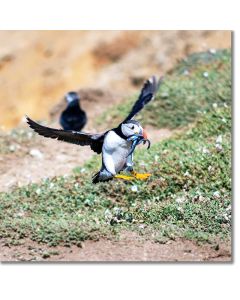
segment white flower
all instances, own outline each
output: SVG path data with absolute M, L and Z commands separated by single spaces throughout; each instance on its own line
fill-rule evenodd
M 37 149 L 31 149 L 29 153 L 30 153 L 30 155 L 36 158 L 41 159 L 43 158 L 43 155 L 41 151 Z
M 217 143 L 215 146 L 217 151 L 220 152 L 224 149 L 223 148 L 222 145 Z
M 222 135 L 219 135 L 216 140 L 216 143 L 221 144 L 222 142 Z
M 189 72 L 186 68 L 183 73 L 183 75 L 188 76 L 189 74 Z
M 131 188 L 131 191 L 134 192 L 138 192 L 138 187 L 135 185 L 134 184 Z
M 226 211 L 230 211 L 231 209 L 231 205 L 229 205 L 226 209 Z
M 25 213 L 24 211 L 21 211 L 17 213 L 16 212 L 15 216 L 20 218 L 23 217 L 24 217 Z
M 210 151 L 205 147 L 202 148 L 202 153 L 206 154 L 210 154 Z
M 29 132 L 28 131 L 27 136 L 29 139 L 32 138 L 33 134 L 32 132 Z
M 109 209 L 106 209 L 104 213 L 104 216 L 106 221 L 110 221 L 112 218 L 112 214 Z
M 184 173 L 184 176 L 189 177 L 191 177 L 190 173 L 187 171 Z
M 51 189 L 54 187 L 54 183 L 51 182 L 49 186 L 50 190 Z
M 41 194 L 41 189 L 39 187 L 36 191 L 36 194 L 39 195 Z
M 228 121 L 224 118 L 222 118 L 222 122 L 225 123 Z
M 182 203 L 186 200 L 182 197 L 178 197 L 178 199 L 177 197 L 175 201 L 178 203 Z
M 214 109 L 215 107 L 215 110 L 218 106 L 217 103 L 213 103 L 212 105 Z
M 13 152 L 16 150 L 16 146 L 14 145 L 10 145 L 9 148 L 10 151 Z
M 216 49 L 212 48 L 210 48 L 209 51 L 209 53 L 214 54 L 216 54 Z
M 144 229 L 145 228 L 145 224 L 140 224 L 139 227 L 140 229 Z
M 227 221 L 229 221 L 229 217 L 225 214 L 223 214 L 224 219 Z
M 219 191 L 215 191 L 213 194 L 214 197 L 216 198 L 220 198 L 220 192 Z
M 209 75 L 207 71 L 206 70 L 203 74 L 204 77 L 207 78 L 208 78 Z

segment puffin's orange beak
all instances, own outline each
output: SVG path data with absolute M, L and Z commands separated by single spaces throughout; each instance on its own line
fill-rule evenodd
M 147 135 L 145 130 L 143 128 L 143 133 L 142 134 L 145 140 L 146 138 L 147 140 Z

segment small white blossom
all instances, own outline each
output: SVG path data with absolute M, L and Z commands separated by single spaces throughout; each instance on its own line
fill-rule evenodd
M 217 103 L 213 103 L 212 105 L 214 109 L 215 107 L 215 110 L 218 106 Z
M 25 213 L 24 211 L 21 211 L 17 213 L 16 212 L 15 217 L 20 217 L 18 218 L 24 217 Z
M 227 214 L 223 214 L 224 219 L 227 221 L 229 221 L 229 216 L 228 218 Z
M 183 75 L 188 76 L 189 74 L 189 72 L 186 68 L 183 73 Z
M 104 216 L 106 221 L 110 221 L 112 218 L 112 214 L 109 209 L 106 209 L 104 213 Z
M 212 48 L 210 48 L 209 51 L 209 53 L 214 54 L 216 54 L 216 49 Z
M 225 123 L 228 121 L 224 118 L 222 118 L 222 122 Z
M 9 148 L 10 151 L 13 152 L 16 150 L 16 146 L 14 145 L 10 145 Z
M 205 147 L 202 148 L 202 153 L 206 154 L 210 154 L 210 151 Z
M 213 194 L 214 197 L 216 198 L 220 198 L 220 192 L 219 191 L 215 191 Z
M 51 190 L 54 186 L 54 183 L 51 182 L 49 186 Z
M 222 142 L 222 135 L 219 135 L 216 140 L 216 144 L 217 143 L 221 144 Z
M 131 191 L 134 192 L 138 192 L 138 187 L 135 185 L 134 184 L 131 188 Z
M 36 194 L 39 195 L 41 194 L 41 189 L 39 187 L 36 191 Z
M 178 197 L 178 199 L 177 197 L 175 201 L 178 203 L 182 203 L 186 200 L 182 197 Z
M 207 78 L 208 78 L 209 75 L 207 71 L 206 70 L 203 74 L 204 77 Z
M 33 134 L 32 132 L 29 132 L 28 131 L 27 136 L 29 139 L 32 138 Z
M 41 151 L 37 149 L 31 149 L 29 153 L 30 153 L 30 155 L 36 158 L 41 159 L 43 158 L 43 155 Z
M 215 146 L 217 151 L 220 152 L 224 149 L 223 148 L 222 145 L 217 143 Z
M 186 177 L 191 177 L 190 173 L 187 171 L 184 173 L 185 178 Z
M 226 211 L 231 211 L 231 205 L 229 205 L 226 209 Z
M 140 224 L 139 227 L 140 229 L 144 229 L 145 228 L 145 224 Z

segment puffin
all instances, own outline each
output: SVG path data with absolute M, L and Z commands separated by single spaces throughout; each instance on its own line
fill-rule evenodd
M 141 143 L 148 143 L 148 149 L 150 146 L 150 142 L 147 137 L 147 134 L 139 122 L 134 119 L 135 115 L 139 113 L 144 107 L 148 103 L 153 100 L 163 80 L 162 76 L 159 80 L 155 75 L 146 80 L 144 83 L 139 96 L 127 117 L 116 127 L 101 133 L 89 133 L 73 130 L 56 129 L 41 125 L 26 116 L 26 120 L 30 128 L 43 137 L 50 138 L 82 146 L 89 146 L 96 153 L 102 155 L 102 165 L 100 169 L 92 178 L 92 183 L 97 184 L 95 183 L 111 180 L 115 178 L 120 178 L 126 180 L 133 180 L 135 179 L 144 180 L 148 179 L 151 174 L 147 173 L 138 173 L 134 171 L 133 164 L 133 154 L 135 147 Z M 119 174 L 123 171 L 126 172 L 130 175 Z
M 77 92 L 71 91 L 66 94 L 64 98 L 67 104 L 67 106 L 65 110 L 61 113 L 60 118 L 60 124 L 64 130 L 66 130 L 81 131 L 86 124 L 87 122 L 87 117 L 85 111 L 81 109 L 80 104 L 80 97 Z

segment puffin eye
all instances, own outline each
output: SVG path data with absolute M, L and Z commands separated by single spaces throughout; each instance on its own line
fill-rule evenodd
M 134 126 L 132 126 L 131 128 L 133 131 L 134 127 Z

